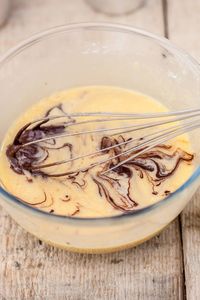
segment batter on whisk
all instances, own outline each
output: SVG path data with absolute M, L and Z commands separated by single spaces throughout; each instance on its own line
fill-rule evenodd
M 181 186 L 190 176 L 194 168 L 192 149 L 187 135 L 182 135 L 146 151 L 134 158 L 134 154 L 138 152 L 130 148 L 140 145 L 142 150 L 146 148 L 145 143 L 152 134 L 152 127 L 135 131 L 131 130 L 133 125 L 133 119 L 119 115 L 123 113 L 137 113 L 162 112 L 167 110 L 162 104 L 147 96 L 136 92 L 115 87 L 103 86 L 91 86 L 72 89 L 60 92 L 38 102 L 20 117 L 10 129 L 6 136 L 2 145 L 0 157 L 0 168 L 4 170 L 1 175 L 1 181 L 4 188 L 27 204 L 50 213 L 55 214 L 78 217 L 101 217 L 115 215 L 129 212 L 156 202 L 164 198 Z M 84 112 L 115 112 L 115 118 L 99 114 L 87 116 L 78 115 Z M 144 120 L 134 120 L 134 124 L 142 127 Z M 172 125 L 168 124 L 162 127 L 163 131 Z

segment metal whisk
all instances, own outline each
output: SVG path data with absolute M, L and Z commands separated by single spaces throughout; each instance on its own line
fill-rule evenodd
M 59 123 L 58 128 L 62 123 L 62 127 L 68 131 L 62 133 L 47 135 L 32 141 L 17 146 L 23 148 L 34 144 L 43 143 L 53 139 L 57 139 L 90 134 L 106 134 L 106 136 L 114 136 L 139 131 L 141 138 L 132 138 L 99 150 L 94 152 L 64 160 L 52 162 L 54 163 L 38 164 L 32 165 L 32 170 L 38 170 L 64 164 L 87 157 L 93 156 L 114 148 L 124 145 L 130 145 L 137 140 L 137 144 L 131 146 L 124 151 L 111 157 L 104 159 L 93 164 L 92 166 L 100 165 L 113 160 L 114 159 L 132 153 L 129 157 L 108 168 L 108 169 L 101 174 L 104 174 L 125 164 L 129 161 L 145 153 L 151 149 L 182 134 L 186 133 L 200 127 L 200 109 L 192 109 L 186 110 L 168 112 L 139 114 L 131 113 L 94 112 L 86 113 L 78 113 L 59 115 L 51 115 L 31 122 L 24 127 L 25 130 L 37 128 L 39 127 L 35 124 L 39 124 L 40 128 L 50 121 L 54 121 L 54 126 L 56 120 L 67 119 L 61 123 Z M 95 123 L 99 126 L 102 121 L 105 127 L 105 123 L 107 128 L 101 128 L 97 127 L 91 130 L 76 131 L 70 132 L 70 129 L 79 125 L 86 125 L 90 123 Z M 131 125 L 129 125 L 118 127 L 112 127 L 110 124 L 114 121 L 131 121 Z M 144 131 L 150 128 L 154 130 L 148 134 Z M 81 120 L 82 117 L 87 117 L 87 120 Z M 166 128 L 165 124 L 172 124 Z M 139 121 L 143 123 L 137 124 Z M 75 171 L 82 171 L 80 169 Z M 56 174 L 51 176 L 56 176 Z

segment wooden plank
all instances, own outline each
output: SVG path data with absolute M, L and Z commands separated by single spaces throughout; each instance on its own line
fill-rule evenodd
M 0 299 L 29 299 L 57 299 L 82 300 L 87 299 L 104 300 L 119 300 L 124 299 L 128 300 L 139 299 L 158 300 L 183 299 L 183 284 L 182 253 L 179 226 L 177 219 L 163 233 L 146 243 L 133 249 L 112 254 L 100 255 L 85 255 L 68 253 L 43 244 L 22 229 L 1 209 L 0 216 Z M 96 13 L 83 1 L 50 0 L 46 1 L 40 0 L 29 1 L 23 0 L 16 0 L 9 22 L 0 32 L 0 48 L 1 52 L 27 36 L 44 28 L 68 22 L 87 21 L 107 21 L 127 23 L 141 27 L 159 34 L 163 34 L 162 2 L 157 0 L 147 1 L 145 6 L 133 14 L 119 17 L 111 17 Z
M 197 59 L 200 59 L 200 41 L 199 37 L 200 21 L 200 2 L 195 0 L 178 0 L 174 1 L 172 0 L 168 0 L 168 17 L 169 35 L 170 39 L 182 48 L 187 51 Z
M 68 23 L 95 21 L 103 21 L 124 23 L 134 25 L 159 34 L 163 33 L 163 29 L 161 7 L 161 3 L 156 0 L 147 1 L 146 5 L 138 10 L 133 14 L 116 17 L 109 16 L 96 12 L 83 0 L 69 1 L 71 0 L 48 0 L 44 1 L 40 0 L 29 1 L 23 0 L 15 0 L 13 3 L 13 7 L 9 21 L 0 31 L 0 52 L 2 52 L 13 45 L 32 34 L 47 28 Z
M 163 299 L 183 299 L 182 290 L 182 267 L 180 257 L 180 246 L 179 233 L 177 221 L 168 227 L 163 233 L 146 243 L 133 249 L 127 250 L 112 254 L 96 255 L 76 254 L 66 252 L 41 243 L 14 223 L 3 211 L 1 214 L 1 228 L 0 273 L 0 299 L 55 299 L 84 300 L 93 299 L 97 300 L 118 299 L 116 300 L 127 299 L 129 300 L 138 299 L 158 300 Z
M 188 204 L 188 205 L 181 215 L 182 231 L 184 257 L 185 269 L 186 291 L 187 299 L 200 299 L 200 250 L 200 191 L 198 191 L 193 198 L 192 202 Z M 200 2 L 195 0 L 175 0 L 177 1 L 168 0 L 169 12 L 168 22 L 169 26 L 169 35 L 170 39 L 193 55 L 196 59 L 200 59 L 200 41 L 199 37 L 200 21 Z

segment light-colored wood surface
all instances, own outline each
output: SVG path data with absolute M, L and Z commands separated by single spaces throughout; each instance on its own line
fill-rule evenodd
M 97 13 L 83 0 L 33 0 L 29 1 L 25 0 L 13 0 L 13 9 L 8 23 L 0 32 L 0 53 L 6 49 L 14 45 L 18 42 L 32 34 L 50 27 L 70 23 L 96 21 L 103 21 L 118 22 L 133 25 L 144 28 L 155 33 L 162 34 L 163 25 L 162 12 L 162 2 L 159 0 L 148 0 L 145 6 L 133 14 L 117 17 L 107 16 L 103 14 Z
M 48 246 L 44 244 L 40 245 L 39 241 L 31 236 L 19 227 L 3 212 L 2 217 L 3 224 L 1 232 L 2 239 L 0 257 L 1 262 L 0 279 L 0 290 L 2 299 L 31 299 L 86 300 L 91 299 L 100 300 L 115 299 L 119 300 L 124 299 L 148 299 L 152 300 L 156 299 L 183 299 L 182 288 L 183 283 L 182 272 L 182 267 L 180 257 L 181 253 L 177 221 L 170 226 L 160 235 L 148 242 L 136 248 L 112 254 L 98 255 L 74 254 Z
M 200 299 L 199 282 L 200 257 L 198 248 L 200 244 L 199 223 L 200 206 L 198 206 L 198 193 L 193 203 L 186 209 L 181 218 L 176 220 L 158 236 L 138 247 L 117 253 L 101 255 L 72 254 L 43 244 L 15 224 L 2 208 L 0 211 L 0 299 L 29 299 L 56 299 L 83 300 L 87 299 L 102 300 L 123 300 L 148 299 L 157 300 L 186 299 Z M 199 42 L 195 41 L 196 36 L 193 32 L 195 23 L 188 11 L 192 11 L 192 2 L 196 7 L 195 17 L 198 22 L 197 9 L 196 0 L 168 0 L 169 4 L 168 28 L 163 16 L 167 19 L 166 8 L 163 14 L 163 4 L 166 0 L 147 0 L 145 6 L 132 14 L 118 17 L 112 17 L 97 13 L 90 8 L 83 0 L 13 0 L 13 9 L 8 24 L 0 30 L 0 53 L 28 36 L 45 28 L 70 22 L 91 21 L 107 21 L 124 23 L 134 25 L 161 35 L 168 29 L 170 37 L 184 48 L 198 55 L 197 50 L 192 47 L 200 47 Z M 187 31 L 191 37 L 190 46 L 184 47 Z M 183 264 L 183 252 L 184 256 L 185 266 Z M 184 285 L 186 276 L 186 290 Z M 191 27 L 187 28 L 188 23 Z M 184 15 L 186 19 L 182 19 Z
M 200 190 L 193 198 L 193 200 L 186 208 L 181 215 L 182 234 L 184 258 L 184 262 L 186 286 L 186 291 L 187 299 L 200 299 L 200 224 Z M 169 38 L 178 45 L 189 52 L 200 62 L 200 40 L 198 37 L 198 32 L 200 28 L 200 2 L 198 1 L 176 0 L 178 1 L 169 0 Z

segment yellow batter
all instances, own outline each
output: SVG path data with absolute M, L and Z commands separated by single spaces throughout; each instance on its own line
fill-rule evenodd
M 40 125 L 36 128 L 29 127 L 16 136 L 20 129 L 26 124 L 41 117 L 82 112 L 98 112 L 102 111 L 136 113 L 167 111 L 162 104 L 145 95 L 115 87 L 95 86 L 76 88 L 58 93 L 40 101 L 21 116 L 9 130 L 3 142 L 0 155 L 1 183 L 7 190 L 28 204 L 51 213 L 80 217 L 98 217 L 114 215 L 131 211 L 153 203 L 162 199 L 174 191 L 190 177 L 194 168 L 192 150 L 187 135 L 183 135 L 149 151 L 142 156 L 117 169 L 103 174 L 108 169 L 127 157 L 122 155 L 109 162 L 95 166 L 93 164 L 114 156 L 144 141 L 141 137 L 150 134 L 151 130 L 124 133 L 113 135 L 113 132 L 106 131 L 102 133 L 98 133 L 47 140 L 38 144 L 32 144 L 26 147 L 18 149 L 19 144 L 36 139 L 64 133 L 71 133 L 132 125 L 134 121 L 94 122 L 74 126 L 75 122 L 89 120 L 84 117 L 71 119 L 66 116 Z M 31 163 L 33 167 L 73 158 L 100 150 L 107 147 L 123 143 L 131 140 L 131 142 L 91 156 L 44 169 L 37 168 L 33 171 L 29 168 Z M 22 163 L 28 159 L 28 166 Z M 89 117 L 93 120 L 100 117 Z

